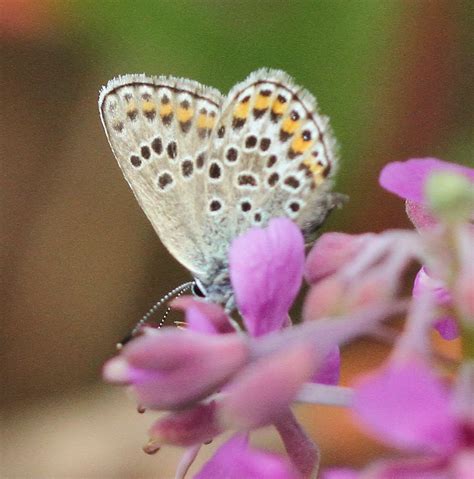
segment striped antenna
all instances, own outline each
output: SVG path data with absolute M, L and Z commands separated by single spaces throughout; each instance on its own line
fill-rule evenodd
M 121 350 L 126 343 L 127 343 L 137 335 L 141 329 L 147 322 L 158 310 L 166 302 L 175 297 L 179 297 L 196 284 L 194 280 L 183 284 L 175 288 L 169 292 L 153 305 L 148 311 L 137 323 L 130 333 L 116 345 L 117 350 Z M 172 308 L 168 307 L 159 323 L 158 328 L 162 327 Z

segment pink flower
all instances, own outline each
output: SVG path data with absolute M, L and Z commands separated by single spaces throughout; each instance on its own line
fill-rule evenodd
M 382 187 L 406 200 L 406 208 L 409 217 L 417 229 L 421 231 L 435 227 L 438 223 L 427 207 L 425 197 L 425 190 L 426 182 L 430 175 L 437 172 L 447 172 L 456 173 L 465 177 L 474 184 L 474 169 L 453 163 L 446 162 L 435 158 L 424 158 L 422 159 L 413 159 L 403 162 L 393 162 L 385 166 L 380 175 L 379 181 Z M 425 268 L 422 268 L 416 278 L 414 288 L 414 295 L 419 296 L 425 292 L 434 296 L 435 303 L 442 308 L 448 308 L 451 304 L 451 296 L 442 282 L 429 276 Z M 445 314 L 441 314 L 434 326 L 445 340 L 455 339 L 458 335 L 458 330 L 455 319 Z
M 448 388 L 424 363 L 412 361 L 399 364 L 394 362 L 361 380 L 355 389 L 353 411 L 356 419 L 366 431 L 385 443 L 410 454 L 408 458 L 382 460 L 351 476 L 349 472 L 344 476 L 342 471 L 331 471 L 323 479 L 341 479 L 345 477 L 366 478 L 379 478 L 416 479 L 434 478 L 447 479 L 452 477 L 469 479 L 466 468 L 474 463 L 474 412 L 473 403 L 474 371 L 471 364 L 466 366 L 461 375 L 461 379 L 455 388 Z M 463 469 L 467 475 L 460 474 Z
M 151 441 L 144 450 L 154 453 L 163 443 L 190 447 L 184 457 L 181 470 L 195 457 L 197 445 L 208 441 L 228 428 L 245 432 L 269 424 L 275 425 L 296 468 L 305 477 L 309 477 L 318 466 L 317 449 L 297 423 L 289 408 L 305 382 L 320 381 L 330 385 L 337 382 L 339 371 L 339 352 L 338 345 L 370 329 L 385 313 L 380 311 L 346 321 L 342 318 L 335 321 L 308 322 L 294 327 L 288 327 L 288 311 L 301 286 L 304 267 L 304 242 L 299 228 L 287 219 L 272 219 L 267 228 L 251 230 L 234 241 L 230 250 L 230 274 L 238 307 L 249 335 L 238 333 L 221 307 L 191 298 L 178 298 L 172 305 L 185 311 L 188 328 L 184 331 L 175 329 L 149 330 L 126 345 L 118 356 L 105 364 L 104 377 L 111 382 L 130 385 L 141 406 L 169 411 L 154 423 L 150 430 Z M 225 446 L 232 450 L 237 445 L 250 462 L 264 453 L 252 451 L 238 442 Z M 228 455 L 218 452 L 207 466 L 211 471 Z
M 382 170 L 379 178 L 379 182 L 382 187 L 391 192 L 406 200 L 406 206 L 408 215 L 415 226 L 420 230 L 436 226 L 437 222 L 428 209 L 425 194 L 426 183 L 429 177 L 435 173 L 446 172 L 455 173 L 461 175 L 474 184 L 474 169 L 434 158 L 423 158 L 419 159 L 411 159 L 404 162 L 393 162 L 386 165 Z

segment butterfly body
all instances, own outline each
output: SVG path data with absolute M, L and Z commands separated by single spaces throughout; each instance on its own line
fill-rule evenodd
M 110 81 L 100 94 L 99 107 L 103 124 L 114 154 L 139 203 L 166 247 L 201 283 L 209 300 L 233 307 L 233 297 L 229 279 L 227 253 L 231 240 L 253 226 L 265 226 L 271 217 L 288 216 L 299 225 L 307 241 L 311 241 L 316 229 L 339 200 L 339 195 L 330 192 L 331 180 L 337 163 L 334 140 L 326 118 L 318 113 L 315 100 L 309 93 L 295 85 L 290 77 L 281 71 L 261 69 L 252 74 L 243 82 L 236 85 L 226 97 L 216 90 L 190 80 L 168 77 L 150 77 L 143 75 L 127 75 Z

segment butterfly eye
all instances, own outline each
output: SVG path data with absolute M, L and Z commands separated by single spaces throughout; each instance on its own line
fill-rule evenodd
M 206 293 L 204 288 L 201 282 L 197 279 L 195 279 L 195 281 L 191 289 L 193 295 L 201 298 L 205 298 L 206 297 Z

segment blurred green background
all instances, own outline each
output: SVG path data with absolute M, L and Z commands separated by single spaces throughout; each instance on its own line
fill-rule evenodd
M 378 171 L 386 162 L 414 157 L 432 156 L 473 165 L 473 14 L 470 0 L 366 1 L 120 1 L 0 0 L 0 68 L 2 174 L 1 178 L 3 299 L 1 315 L 2 341 L 2 478 L 171 478 L 178 451 L 168 449 L 149 459 L 139 449 L 153 415 L 137 416 L 123 392 L 100 383 L 100 367 L 114 351 L 114 344 L 155 300 L 188 276 L 163 249 L 124 181 L 109 148 L 98 117 L 97 100 L 99 87 L 118 74 L 137 72 L 188 77 L 225 91 L 261 66 L 284 69 L 317 97 L 322 111 L 329 116 L 341 147 L 341 165 L 336 189 L 351 196 L 350 204 L 332 216 L 324 229 L 357 232 L 408 226 L 401 201 L 377 187 Z M 359 434 L 344 411 L 328 408 L 299 408 L 303 423 L 322 447 L 324 465 L 338 464 L 361 465 L 380 452 L 380 448 Z M 344 353 L 343 384 L 349 383 L 353 374 L 379 363 L 387 349 L 361 342 Z M 260 441 L 269 448 L 281 448 L 271 431 L 263 431 Z

